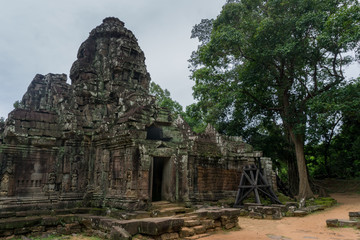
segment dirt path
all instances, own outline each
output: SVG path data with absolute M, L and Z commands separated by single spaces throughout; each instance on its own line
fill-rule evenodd
M 333 240 L 360 240 L 360 230 L 349 228 L 326 228 L 326 220 L 334 218 L 343 219 L 349 219 L 348 214 L 349 211 L 360 211 L 360 194 L 352 194 L 336 193 L 331 196 L 338 201 L 339 205 L 301 218 L 292 218 L 288 217 L 280 220 L 262 220 L 247 218 L 239 218 L 239 224 L 242 229 L 238 231 L 214 234 L 208 237 L 202 238 L 202 240 L 235 240 L 243 239 L 250 240 L 254 239 L 259 240 L 267 240 L 271 239 L 278 240 L 290 240 L 310 239 Z

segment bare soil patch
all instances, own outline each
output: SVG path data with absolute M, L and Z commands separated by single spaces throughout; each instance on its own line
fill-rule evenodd
M 348 215 L 349 211 L 360 211 L 360 194 L 356 193 L 334 193 L 330 195 L 338 201 L 338 205 L 328 209 L 311 214 L 301 218 L 297 217 L 287 217 L 280 220 L 262 220 L 247 218 L 243 217 L 239 219 L 239 224 L 242 229 L 238 231 L 218 233 L 201 239 L 216 240 L 230 240 L 247 239 L 266 240 L 270 239 L 289 240 L 307 239 L 336 240 L 360 240 L 360 230 L 351 228 L 328 228 L 326 225 L 326 220 L 335 218 L 340 219 L 349 219 Z

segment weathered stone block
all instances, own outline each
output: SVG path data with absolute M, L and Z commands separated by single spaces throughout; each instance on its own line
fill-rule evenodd
M 327 220 L 326 221 L 327 227 L 358 227 L 359 225 L 360 224 L 356 221 L 349 220 L 335 219 L 329 219 Z
M 309 214 L 305 211 L 301 210 L 297 210 L 293 212 L 294 216 L 297 217 L 303 217 Z
M 360 212 L 349 212 L 349 216 L 350 220 L 360 221 Z
M 115 240 L 128 240 L 132 239 L 131 235 L 124 229 L 120 227 L 117 226 L 113 226 L 110 235 L 110 239 Z
M 330 219 L 326 220 L 327 227 L 339 227 L 339 223 L 338 219 Z
M 201 224 L 199 219 L 194 219 L 190 220 L 185 220 L 184 222 L 184 226 L 189 227 L 197 226 Z
M 195 230 L 193 228 L 183 227 L 182 227 L 180 231 L 179 236 L 182 238 L 193 236 L 195 234 Z
M 232 222 L 225 224 L 224 228 L 228 230 L 228 229 L 232 229 L 232 228 L 236 227 L 237 224 L 233 222 Z
M 221 227 L 221 221 L 219 220 L 215 220 L 214 222 L 214 226 L 215 228 L 220 227 Z
M 179 234 L 177 233 L 165 233 L 161 235 L 160 238 L 162 240 L 170 240 L 179 239 Z
M 201 220 L 201 225 L 202 225 L 207 229 L 214 228 L 215 224 L 214 226 L 214 220 L 210 219 L 205 219 L 207 220 Z
M 196 235 L 197 234 L 202 234 L 206 232 L 206 227 L 201 225 L 199 226 L 197 226 L 193 227 L 193 229 Z
M 258 212 L 249 212 L 249 217 L 257 219 L 263 219 L 264 217 L 262 213 Z
M 358 223 L 357 221 L 347 220 L 340 220 L 339 218 L 338 223 L 339 227 L 356 227 Z
M 150 219 L 142 220 L 139 229 L 139 233 L 149 235 L 159 235 L 163 233 L 170 232 L 178 232 L 184 225 L 184 220 L 182 219 L 166 218 L 158 219 L 160 218 L 156 218 L 154 219 Z

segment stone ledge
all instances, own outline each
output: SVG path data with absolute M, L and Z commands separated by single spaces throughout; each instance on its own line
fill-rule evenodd
M 0 219 L 0 237 L 6 237 L 14 235 L 38 234 L 42 232 L 50 231 L 68 235 L 74 233 L 87 232 L 104 238 L 117 239 L 129 239 L 138 234 L 157 239 L 182 239 L 190 237 L 194 238 L 199 235 L 223 229 L 233 229 L 238 227 L 238 218 L 241 212 L 239 209 L 217 208 L 202 209 L 190 214 L 177 215 L 172 217 L 146 218 L 127 220 L 122 220 L 105 216 L 85 214 L 70 214 L 54 215 L 48 215 L 29 217 L 13 217 Z M 56 211 L 59 213 L 83 212 L 72 209 L 67 209 L 63 211 Z

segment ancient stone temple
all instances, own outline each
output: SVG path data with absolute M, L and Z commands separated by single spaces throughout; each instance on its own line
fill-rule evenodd
M 233 196 L 237 190 L 242 168 L 261 154 L 253 151 L 251 146 L 242 141 L 240 137 L 228 137 L 220 135 L 210 125 L 204 133 L 198 135 L 192 132 L 182 118 L 172 114 L 166 109 L 158 107 L 154 97 L 149 94 L 150 76 L 146 69 L 144 54 L 140 48 L 133 33 L 124 27 L 124 23 L 116 18 L 106 18 L 101 25 L 92 30 L 87 40 L 80 46 L 76 60 L 73 64 L 70 72 L 71 84 L 67 84 L 67 76 L 63 74 L 36 75 L 30 84 L 18 107 L 10 112 L 4 126 L 0 126 L 0 207 L 20 204 L 50 204 L 55 207 L 81 204 L 85 206 L 112 207 L 127 209 L 143 209 L 151 202 L 160 200 L 177 201 L 212 201 Z

